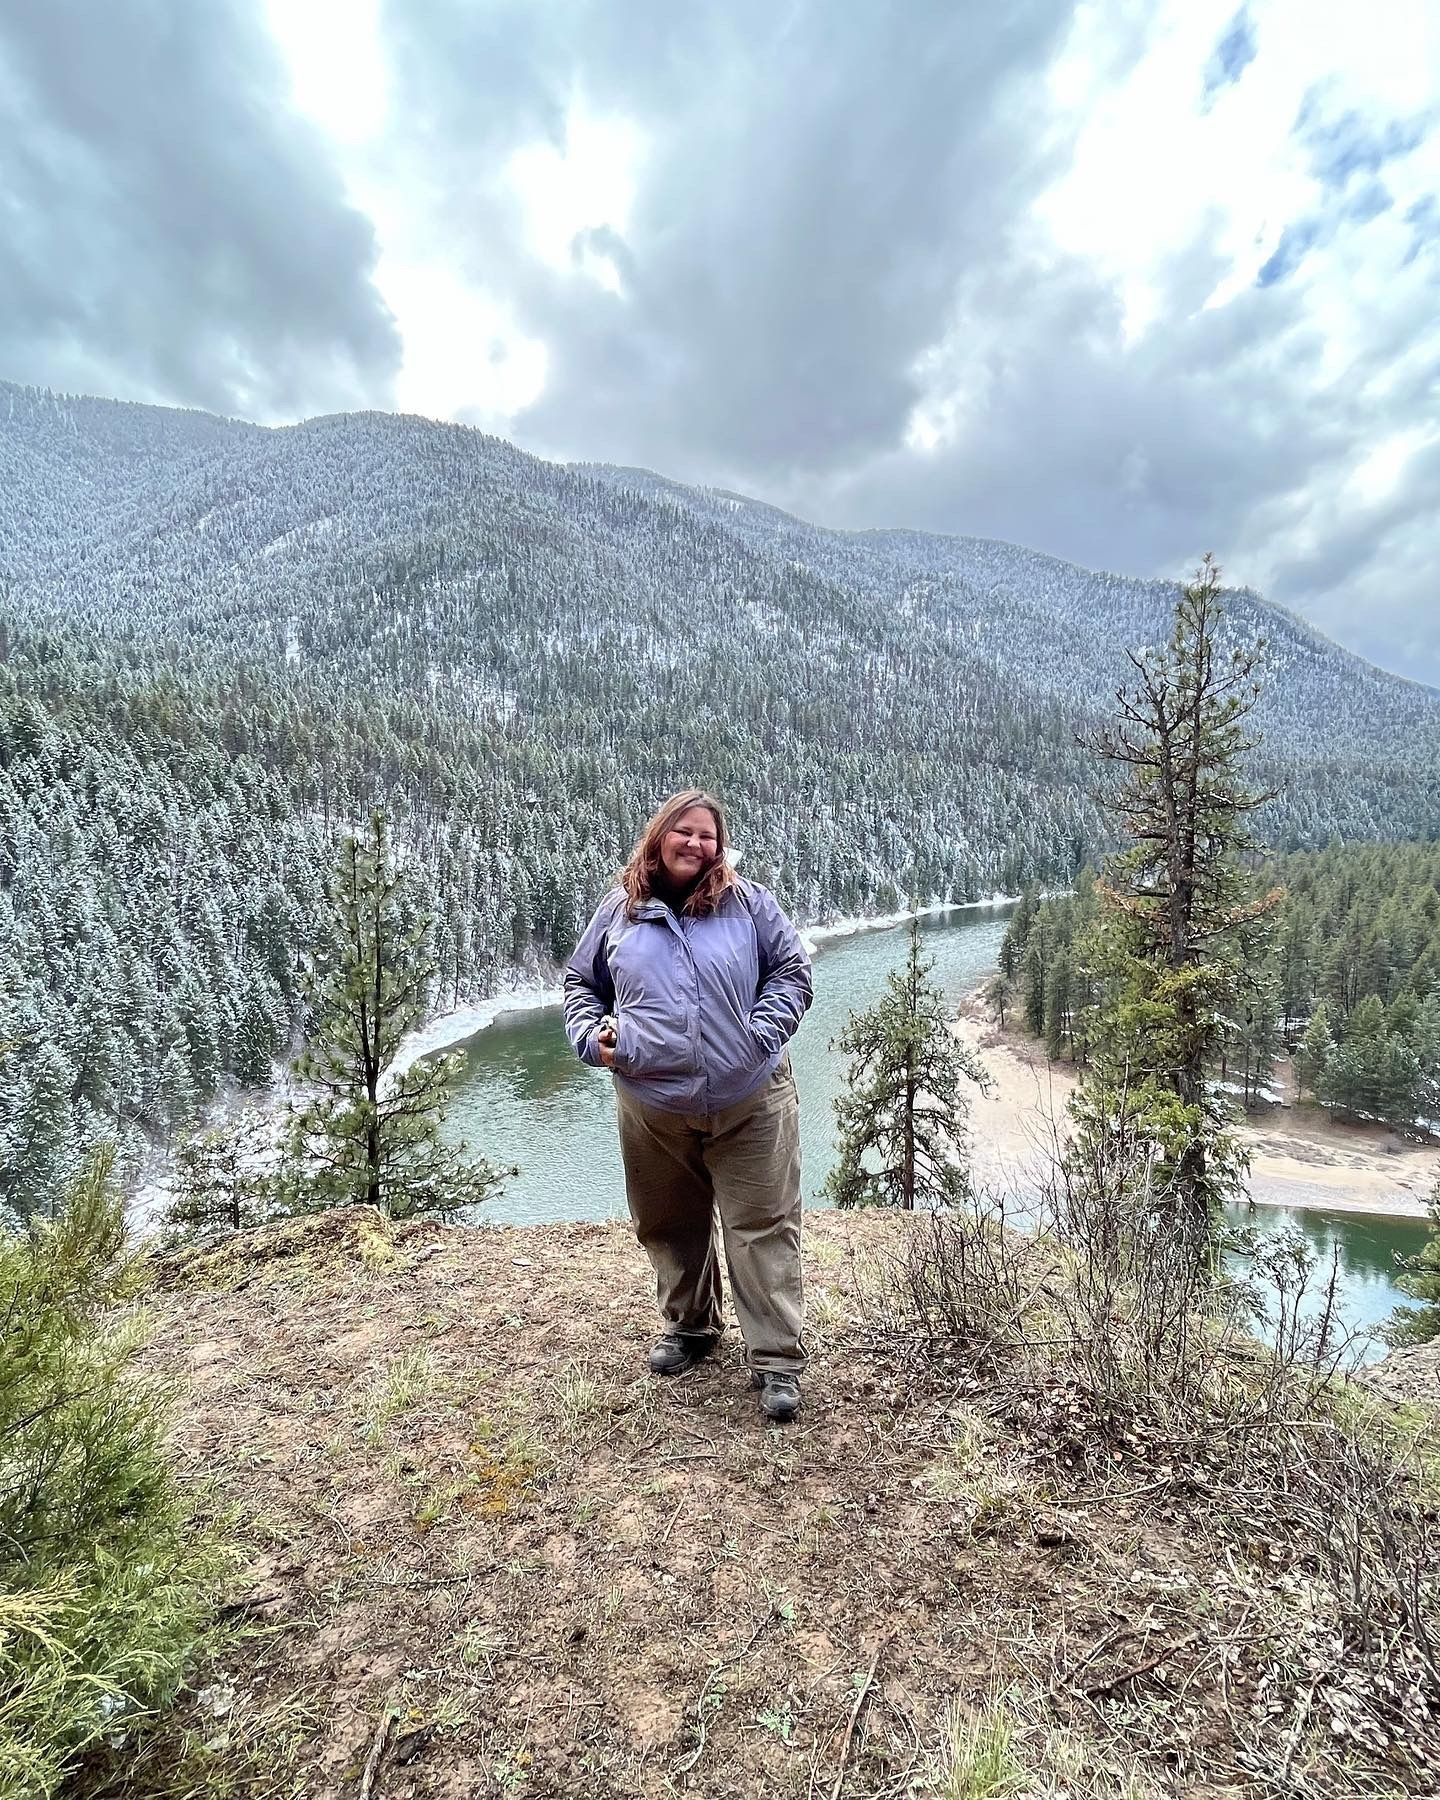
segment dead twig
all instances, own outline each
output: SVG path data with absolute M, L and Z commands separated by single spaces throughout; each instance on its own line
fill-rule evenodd
M 762 1619 L 740 1651 L 714 1665 L 708 1675 L 695 1704 L 695 1712 L 699 1728 L 699 1739 L 693 1752 L 685 1759 L 675 1765 L 676 1773 L 687 1774 L 698 1761 L 705 1748 L 707 1732 L 705 1704 L 712 1682 L 726 1669 L 742 1661 L 765 1631 L 779 1616 L 773 1606 Z
M 1074 1685 L 1075 1678 L 1107 1651 L 1133 1638 L 1148 1627 L 1151 1621 L 1147 1619 L 1139 1626 L 1124 1626 L 1118 1627 L 1106 1634 L 1071 1668 L 1055 1678 L 1046 1691 L 1046 1698 L 1054 1698 L 1062 1685 Z
M 392 1698 L 386 1697 L 363 1770 L 356 1800 L 370 1800 L 375 1782 L 395 1718 Z
M 831 1800 L 839 1800 L 847 1770 L 851 1743 L 859 1713 L 873 1682 L 882 1652 L 893 1634 L 887 1634 L 877 1644 L 868 1669 L 858 1690 L 850 1713 L 844 1738 L 842 1742 L 836 1779 L 831 1794 Z
M 682 1494 L 658 1540 L 660 1545 L 667 1544 L 687 1497 Z
M 1318 1677 L 1312 1682 L 1297 1712 L 1294 1726 L 1288 1735 L 1278 1779 L 1282 1784 L 1288 1779 L 1290 1768 L 1305 1727 L 1311 1715 L 1315 1698 L 1323 1677 Z
M 1195 1643 L 1200 1635 L 1197 1631 L 1165 1647 L 1159 1653 L 1140 1664 L 1124 1670 L 1103 1682 L 1089 1685 L 1082 1690 L 1088 1698 L 1093 1700 L 1106 1696 L 1127 1683 L 1155 1669 Z

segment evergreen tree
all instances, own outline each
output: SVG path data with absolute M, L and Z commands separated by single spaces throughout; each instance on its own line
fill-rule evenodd
M 1440 1121 L 1440 993 L 1431 991 L 1420 1005 L 1410 1039 L 1416 1054 L 1419 1067 L 1417 1117 L 1428 1122 Z
M 172 1178 L 173 1197 L 166 1214 L 167 1222 L 185 1235 L 208 1230 L 244 1231 L 295 1209 L 303 1203 L 296 1174 L 277 1139 L 274 1120 L 253 1116 L 186 1136 L 176 1148 Z
M 970 1193 L 963 1080 L 989 1091 L 989 1078 L 975 1055 L 953 1034 L 941 992 L 928 979 L 935 965 L 921 956 L 918 922 L 912 920 L 905 966 L 888 975 L 884 993 L 872 1008 L 853 1015 L 835 1045 L 851 1062 L 847 1089 L 835 1100 L 840 1153 L 825 1190 L 839 1207 L 886 1205 L 911 1210 L 959 1203 Z
M 311 972 L 308 992 L 313 1019 L 312 1039 L 298 1066 L 299 1077 L 320 1092 L 294 1119 L 293 1142 L 308 1204 L 323 1206 L 356 1203 L 372 1204 L 394 1218 L 424 1211 L 453 1212 L 480 1202 L 499 1189 L 505 1173 L 441 1140 L 438 1127 L 449 1096 L 448 1078 L 453 1058 L 426 1059 L 398 1073 L 393 1066 L 402 1039 L 422 1021 L 435 966 L 429 947 L 429 920 L 405 902 L 384 815 L 376 810 L 363 837 L 346 837 L 332 894 L 332 936 Z
M 76 1172 L 70 1135 L 71 1119 L 69 1103 L 72 1074 L 55 1042 L 43 1039 L 23 1057 L 16 1056 L 19 1067 L 15 1084 L 15 1111 L 4 1150 L 7 1167 L 0 1168 L 0 1192 L 8 1208 L 23 1221 L 57 1216 L 65 1188 Z
M 1014 982 L 1002 967 L 986 985 L 983 997 L 986 1003 L 995 1013 L 1002 1031 L 1005 1026 L 1007 1009 L 1013 1002 L 1016 990 Z
M 236 1032 L 234 1067 L 236 1077 L 243 1086 L 254 1088 L 269 1087 L 273 1078 L 273 1062 L 281 1041 L 276 1002 L 267 993 L 264 978 L 252 970 L 246 985 L 245 997 Z
M 1243 1097 L 1247 1107 L 1255 1104 L 1269 1079 L 1282 1044 L 1281 1025 L 1280 975 L 1272 964 L 1266 962 L 1250 979 L 1240 1005 L 1235 1032 L 1235 1047 L 1239 1055 Z
M 123 1209 L 107 1153 L 80 1172 L 50 1220 L 0 1238 L 0 1794 L 39 1797 L 69 1792 L 76 1762 L 117 1720 L 141 1718 L 172 1698 L 206 1619 L 214 1616 L 214 1584 L 228 1561 L 209 1540 L 171 1464 L 166 1388 L 133 1366 L 138 1339 L 121 1310 L 136 1292 L 135 1266 L 124 1249 Z
M 187 1125 L 195 1118 L 196 1099 L 189 1063 L 179 1047 L 173 1045 L 166 1055 L 161 1067 L 159 1080 L 158 1109 L 166 1129 L 171 1132 Z
M 1331 1031 L 1327 1004 L 1323 1000 L 1316 1005 L 1295 1060 L 1297 1076 L 1302 1093 L 1306 1087 L 1318 1098 L 1327 1082 L 1331 1063 L 1337 1047 Z
M 1111 858 L 1097 887 L 1100 910 L 1097 955 L 1110 979 L 1110 994 L 1098 1022 L 1091 1068 L 1073 1100 L 1076 1170 L 1098 1165 L 1096 1139 L 1110 1131 L 1122 1095 L 1131 1114 L 1143 1120 L 1158 1154 L 1150 1182 L 1155 1204 L 1198 1257 L 1209 1258 L 1217 1209 L 1243 1185 L 1246 1158 L 1232 1131 L 1230 1110 L 1207 1078 L 1220 1053 L 1247 960 L 1255 958 L 1259 924 L 1280 901 L 1278 892 L 1254 899 L 1244 859 L 1254 846 L 1245 821 L 1267 798 L 1246 788 L 1240 761 L 1256 744 L 1242 723 L 1258 701 L 1261 646 L 1222 648 L 1218 566 L 1208 556 L 1195 581 L 1181 594 L 1167 646 L 1129 653 L 1136 680 L 1118 691 L 1119 722 L 1083 740 L 1117 773 L 1111 807 L 1134 846 Z
M 1345 1023 L 1344 1040 L 1347 1044 L 1383 1036 L 1386 1025 L 1386 1011 L 1384 1003 L 1378 994 L 1368 993 L 1354 1005 Z
M 1398 1308 L 1386 1328 L 1385 1335 L 1394 1344 L 1429 1342 L 1440 1335 L 1440 1176 L 1437 1177 L 1428 1200 L 1429 1219 L 1434 1231 L 1416 1255 L 1401 1260 L 1396 1286 L 1423 1304 L 1417 1308 Z
M 1044 993 L 1044 1019 L 1047 1056 L 1053 1061 L 1060 1058 L 1070 1037 L 1070 1023 L 1072 978 L 1070 945 L 1056 945 L 1047 974 Z
M 1048 934 L 1043 930 L 1036 930 L 1031 936 L 1024 965 L 1023 1002 L 1026 1027 L 1035 1036 L 1043 1035 L 1045 1030 L 1045 1000 L 1048 969 Z

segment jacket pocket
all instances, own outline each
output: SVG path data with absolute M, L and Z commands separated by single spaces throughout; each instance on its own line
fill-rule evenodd
M 633 1078 L 671 1074 L 684 1071 L 688 1066 L 688 1058 L 682 1053 L 676 1029 L 667 1030 L 664 1022 L 652 1015 L 626 1009 L 618 1013 L 615 1064 L 617 1071 Z

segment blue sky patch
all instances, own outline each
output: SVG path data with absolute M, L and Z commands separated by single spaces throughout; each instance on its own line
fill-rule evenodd
M 1294 130 L 1310 150 L 1312 172 L 1327 187 L 1342 188 L 1357 174 L 1377 175 L 1385 164 L 1416 149 L 1425 139 L 1429 122 L 1426 118 L 1384 120 L 1368 118 L 1352 109 L 1330 120 L 1319 118 L 1316 97 L 1312 92 L 1303 104 Z
M 1311 218 L 1286 226 L 1275 250 L 1257 274 L 1256 285 L 1263 288 L 1276 284 L 1295 271 L 1308 251 L 1322 235 L 1323 225 L 1319 218 Z
M 1402 266 L 1410 266 L 1423 251 L 1440 242 L 1440 203 L 1433 194 L 1427 194 L 1413 204 L 1404 215 L 1406 223 L 1412 227 L 1412 240 Z
M 1257 51 L 1255 29 L 1246 6 L 1242 6 L 1230 23 L 1210 59 L 1205 72 L 1205 96 L 1208 101 L 1221 90 L 1238 82 L 1244 71 L 1255 58 Z
M 1393 204 L 1393 196 L 1382 181 L 1373 179 L 1348 196 L 1344 204 L 1341 216 L 1348 222 L 1365 223 L 1391 208 Z

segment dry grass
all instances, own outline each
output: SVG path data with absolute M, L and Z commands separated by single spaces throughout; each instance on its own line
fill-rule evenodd
M 675 1382 L 643 1372 L 653 1319 L 648 1271 L 623 1226 L 467 1230 L 333 1217 L 272 1242 L 167 1269 L 148 1357 L 188 1376 L 175 1447 L 187 1470 L 220 1481 L 248 1555 L 230 1601 L 240 1633 L 173 1717 L 90 1773 L 89 1794 L 131 1800 L 198 1794 L 354 1796 L 380 1721 L 392 1715 L 372 1792 L 386 1800 L 673 1796 L 1103 1800 L 1306 1791 L 1330 1717 L 1299 1718 L 1264 1672 L 1277 1646 L 1289 1653 L 1311 1574 L 1302 1542 L 1251 1543 L 1175 1470 L 1161 1479 L 1145 1448 L 1096 1456 L 1081 1401 L 1063 1383 L 1011 1382 L 1002 1369 L 907 1371 L 874 1314 L 875 1270 L 912 1221 L 815 1214 L 808 1222 L 809 1277 L 828 1290 L 800 1421 L 785 1432 L 764 1426 L 731 1336 L 718 1357 Z M 1255 1744 L 1285 1773 L 1286 1788 L 1239 1760 Z

